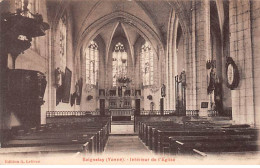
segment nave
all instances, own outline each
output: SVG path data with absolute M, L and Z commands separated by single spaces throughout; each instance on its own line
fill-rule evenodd
M 127 156 L 139 156 L 141 155 L 147 157 L 151 157 L 155 155 L 141 142 L 137 135 L 123 136 L 115 135 L 111 135 L 110 137 L 109 135 L 108 141 L 106 147 L 104 151 L 104 155 L 108 155 Z
M 112 153 L 127 156 L 132 154 L 195 158 L 196 159 L 208 159 L 212 157 L 227 158 L 234 155 L 237 160 L 244 159 L 248 156 L 254 160 L 259 154 L 260 102 L 260 55 L 260 1 L 255 0 L 108 0 L 0 0 L 0 7 L 0 137 L 0 154 L 9 157 L 15 156 L 24 157 L 30 156 L 42 158 L 56 156 L 64 156 L 80 158 L 84 156 L 106 156 Z
M 157 157 L 174 158 L 178 160 L 186 159 L 196 161 L 204 160 L 209 161 L 216 158 L 226 161 L 232 159 L 243 161 L 248 160 L 255 161 L 260 155 L 258 135 L 259 130 L 248 125 L 235 125 L 222 118 L 209 121 L 205 118 L 191 117 L 163 116 L 155 116 L 161 118 L 160 122 L 153 120 L 154 116 L 136 116 L 134 125 L 126 125 L 133 123 L 125 122 L 120 122 L 113 123 L 109 117 L 98 118 L 99 122 L 95 122 L 95 117 L 88 116 L 83 118 L 89 122 L 78 122 L 68 124 L 64 123 L 52 123 L 28 129 L 17 128 L 12 130 L 6 137 L 8 137 L 0 150 L 0 155 L 6 157 L 11 156 L 39 158 L 50 158 L 54 156 L 58 158 L 63 157 L 72 157 L 78 159 L 84 157 L 94 157 L 98 156 L 103 157 L 113 156 L 127 158 L 133 157 L 138 158 L 150 158 Z M 134 130 L 124 130 L 128 126 L 134 126 Z

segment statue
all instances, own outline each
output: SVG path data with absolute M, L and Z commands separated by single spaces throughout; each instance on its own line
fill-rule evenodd
M 163 83 L 161 90 L 161 96 L 164 97 L 166 96 L 166 87 Z
M 211 94 L 214 89 L 215 91 L 215 83 L 216 75 L 213 68 L 212 67 L 210 74 L 210 80 L 207 90 L 208 94 Z

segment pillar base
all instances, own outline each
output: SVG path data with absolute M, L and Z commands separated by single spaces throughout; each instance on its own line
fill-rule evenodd
M 208 117 L 208 109 L 206 108 L 201 108 L 199 111 L 199 116 L 202 117 Z

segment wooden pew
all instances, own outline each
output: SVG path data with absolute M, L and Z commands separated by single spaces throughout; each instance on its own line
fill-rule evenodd
M 21 140 L 31 140 L 50 139 L 61 139 L 59 138 L 68 139 L 80 139 L 84 138 L 84 136 L 90 135 L 94 136 L 94 151 L 96 152 L 100 152 L 103 144 L 99 139 L 103 139 L 105 138 L 105 134 L 103 133 L 103 129 L 100 130 L 100 128 L 87 128 L 83 129 L 75 131 L 71 130 L 72 131 L 67 131 L 51 132 L 37 133 L 21 136 L 13 136 L 12 139 Z
M 167 121 L 165 122 L 138 122 L 140 123 L 139 126 L 139 136 L 142 141 L 147 144 L 148 142 L 148 134 L 151 130 L 152 127 L 157 126 L 161 126 L 165 127 L 170 126 L 176 126 L 181 124 L 177 124 L 171 121 Z
M 46 152 L 73 151 L 88 153 L 95 152 L 102 152 L 107 141 L 110 130 L 110 121 L 106 122 L 98 123 L 74 123 L 70 125 L 66 124 L 49 124 L 45 126 L 41 125 L 39 128 L 25 129 L 22 131 L 13 129 L 11 135 L 11 139 L 5 141 L 4 146 L 0 152 L 0 153 L 13 153 L 25 151 L 25 153 L 31 152 L 42 151 Z M 33 148 L 30 150 L 28 149 Z
M 154 145 L 154 150 L 159 153 L 162 153 L 163 151 L 163 147 L 165 146 L 169 146 L 169 137 L 172 136 L 215 136 L 234 135 L 251 135 L 255 137 L 257 136 L 257 134 L 258 130 L 254 129 L 238 130 L 237 129 L 233 130 L 212 129 L 187 129 L 185 130 L 166 131 L 164 131 L 158 130 L 157 133 L 159 135 L 155 136 Z M 156 138 L 157 136 L 157 140 Z
M 13 137 L 12 140 L 7 141 L 4 145 L 5 147 L 9 147 L 18 146 L 21 144 L 13 144 L 13 142 L 17 142 L 22 141 L 28 143 L 22 146 L 31 146 L 31 142 L 29 141 L 38 140 L 46 140 L 46 141 L 50 140 L 58 142 L 62 139 L 65 143 L 65 140 L 75 140 L 73 141 L 80 140 L 86 140 L 86 142 L 88 142 L 92 145 L 92 149 L 90 151 L 96 152 L 100 152 L 98 150 L 100 145 L 98 143 L 100 131 L 95 131 L 87 132 L 85 131 L 81 133 L 83 134 L 70 134 L 69 132 L 67 133 L 49 133 L 32 135 L 22 136 Z M 15 140 L 17 141 L 14 141 Z
M 151 149 L 150 146 L 152 145 L 148 145 L 151 143 L 152 136 L 151 138 L 152 130 L 154 128 L 158 128 L 156 129 L 162 128 L 175 129 L 176 127 L 180 127 L 185 128 L 185 125 L 181 124 L 178 124 L 171 121 L 167 121 L 163 122 L 139 122 L 139 136 L 142 141 Z M 189 123 L 189 124 L 186 123 L 187 126 L 186 127 L 191 127 L 190 124 L 191 123 L 196 123 L 196 124 L 200 123 L 199 127 L 201 127 L 203 125 L 205 127 L 209 127 L 210 123 L 212 126 L 212 123 L 203 121 L 198 121 L 192 122 L 194 121 L 190 122 Z M 192 127 L 194 127 L 193 124 Z
M 240 142 L 239 138 L 237 141 L 223 140 L 218 140 L 218 142 L 209 140 L 210 141 L 202 141 L 204 142 L 197 141 L 189 142 L 175 141 L 175 143 L 177 147 L 177 153 L 179 154 L 183 154 L 194 155 L 194 153 L 201 154 L 199 155 L 205 156 L 205 153 L 207 156 L 207 152 L 217 153 L 222 152 L 220 153 L 227 152 L 238 152 L 253 151 L 257 151 L 258 149 L 259 142 L 255 141 L 249 141 L 241 140 Z
M 170 153 L 175 155 L 180 153 L 183 154 L 192 154 L 194 153 L 193 149 L 197 149 L 198 151 L 197 147 L 200 149 L 204 148 L 208 148 L 209 143 L 210 144 L 215 145 L 212 149 L 212 150 L 216 148 L 218 146 L 228 146 L 231 141 L 233 145 L 238 145 L 238 143 L 243 142 L 252 142 L 257 140 L 257 137 L 250 135 L 232 135 L 212 136 L 207 136 L 203 135 L 205 136 L 173 136 L 169 137 L 170 141 L 170 145 L 169 150 Z
M 176 135 L 187 136 L 191 135 L 194 136 L 201 136 L 205 134 L 205 132 L 207 136 L 212 136 L 217 135 L 215 136 L 228 135 L 252 135 L 256 137 L 257 131 L 256 129 L 249 128 L 249 126 L 247 125 L 237 125 L 219 124 L 211 123 L 207 121 L 192 121 L 190 122 L 184 122 L 186 123 L 182 125 L 180 124 L 175 124 L 168 122 L 139 122 L 139 136 L 142 141 L 148 145 L 148 147 L 156 152 L 162 153 L 165 149 L 169 149 L 170 142 L 169 141 L 169 136 L 178 136 Z
M 30 154 L 47 153 L 65 153 L 69 152 L 70 153 L 74 153 L 79 152 L 85 154 L 89 154 L 92 152 L 88 150 L 92 149 L 89 147 L 89 143 L 88 142 L 84 144 L 80 144 L 62 145 L 53 145 L 43 146 L 25 147 L 18 147 L 4 148 L 0 148 L 0 155 L 6 155 L 11 154 L 9 155 L 18 154 Z

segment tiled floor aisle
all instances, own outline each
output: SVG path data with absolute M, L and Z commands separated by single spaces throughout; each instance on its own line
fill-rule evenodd
M 125 155 L 143 155 L 147 156 L 149 155 L 153 155 L 153 153 L 149 150 L 146 147 L 139 139 L 138 136 L 110 136 L 108 140 L 107 145 L 105 149 L 104 154 L 108 154 Z
M 134 134 L 134 125 L 111 125 L 111 134 Z

